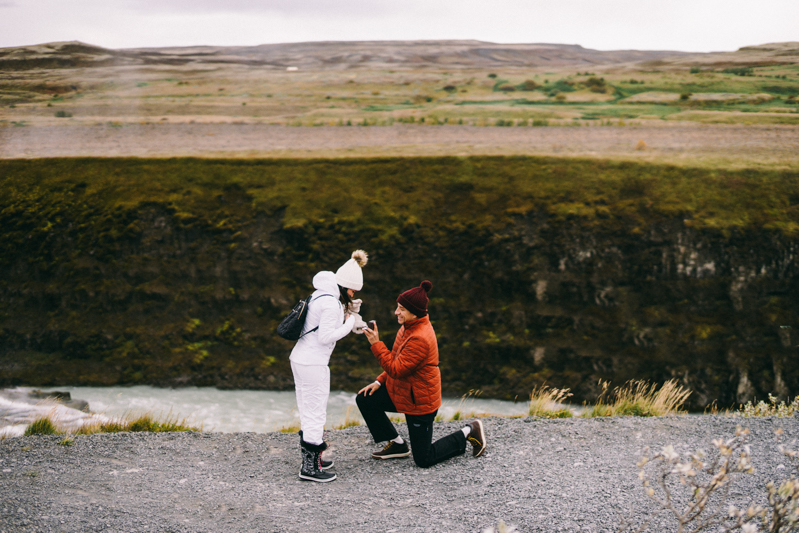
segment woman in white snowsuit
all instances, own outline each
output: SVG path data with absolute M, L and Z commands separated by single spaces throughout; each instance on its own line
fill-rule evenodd
M 356 316 L 348 312 L 347 307 L 356 291 L 361 290 L 363 283 L 362 267 L 367 263 L 367 255 L 363 250 L 356 250 L 351 257 L 337 272 L 323 271 L 316 274 L 313 279 L 314 292 L 311 297 L 302 334 L 293 349 L 290 358 L 295 385 L 297 403 L 300 419 L 300 441 L 302 457 L 302 465 L 299 475 L 300 479 L 319 482 L 327 482 L 335 479 L 336 475 L 325 470 L 332 466 L 332 462 L 322 461 L 321 454 L 328 446 L 323 439 L 323 431 L 326 419 L 326 411 L 330 388 L 329 360 L 337 341 L 349 334 L 356 326 Z

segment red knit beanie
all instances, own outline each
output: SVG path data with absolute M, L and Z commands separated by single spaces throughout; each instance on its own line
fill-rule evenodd
M 397 297 L 397 302 L 407 309 L 410 312 L 418 317 L 426 316 L 428 312 L 428 304 L 429 300 L 427 294 L 431 289 L 433 285 L 430 281 L 425 280 L 419 286 L 404 292 Z

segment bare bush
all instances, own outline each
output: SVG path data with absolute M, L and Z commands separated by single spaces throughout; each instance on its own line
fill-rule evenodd
M 638 464 L 639 476 L 647 496 L 658 505 L 637 528 L 631 519 L 623 521 L 617 532 L 645 532 L 656 514 L 665 511 L 675 520 L 677 533 L 714 530 L 724 532 L 740 531 L 744 533 L 786 533 L 799 531 L 799 480 L 796 475 L 796 468 L 799 464 L 799 452 L 787 448 L 780 443 L 778 450 L 793 463 L 794 470 L 789 478 L 778 482 L 771 481 L 766 486 L 767 506 L 751 503 L 743 510 L 727 503 L 731 487 L 740 476 L 755 472 L 751 460 L 751 451 L 747 441 L 749 430 L 738 427 L 734 437 L 726 440 L 718 439 L 713 441 L 714 451 L 709 458 L 702 449 L 682 459 L 670 444 L 656 454 L 651 454 L 646 448 Z M 690 495 L 687 499 L 674 492 L 681 485 L 686 487 Z M 776 434 L 779 443 L 784 431 L 777 429 Z

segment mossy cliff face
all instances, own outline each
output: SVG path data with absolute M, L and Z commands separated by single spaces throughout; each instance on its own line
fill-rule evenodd
M 273 334 L 277 324 L 294 302 L 310 293 L 313 273 L 337 269 L 357 247 L 370 252 L 362 297 L 364 319 L 377 319 L 383 338 L 390 343 L 397 328 L 392 312 L 398 292 L 432 279 L 431 316 L 439 337 L 445 392 L 453 395 L 480 388 L 485 396 L 523 399 L 536 384 L 571 388 L 578 399 L 595 399 L 598 380 L 665 379 L 676 377 L 692 390 L 691 406 L 725 405 L 773 392 L 784 397 L 798 392 L 799 268 L 799 175 L 790 173 L 700 171 L 668 167 L 537 158 L 400 158 L 357 160 L 191 160 L 68 159 L 0 162 L 0 270 L 0 321 L 0 385 L 149 384 L 285 389 L 293 386 L 287 357 L 292 345 Z M 353 334 L 340 342 L 331 361 L 332 387 L 356 390 L 380 372 L 364 338 Z

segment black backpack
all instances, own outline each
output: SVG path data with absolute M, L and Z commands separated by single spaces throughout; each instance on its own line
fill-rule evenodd
M 292 341 L 297 341 L 303 336 L 302 332 L 305 322 L 309 304 L 314 300 L 326 296 L 333 296 L 328 294 L 324 294 L 312 300 L 311 296 L 298 302 L 291 311 L 281 322 L 277 328 L 277 334 L 284 339 Z M 316 327 L 306 332 L 305 334 L 311 333 L 319 328 L 317 325 Z

